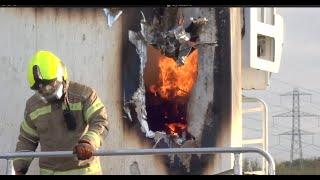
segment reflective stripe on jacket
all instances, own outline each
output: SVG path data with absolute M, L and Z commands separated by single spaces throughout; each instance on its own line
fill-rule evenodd
M 63 171 L 56 171 L 48 169 L 40 168 L 40 175 L 101 175 L 102 173 L 102 172 L 101 168 L 100 163 L 93 163 L 91 166 L 84 168 L 75 169 Z
M 67 129 L 66 123 L 63 115 L 63 111 L 67 106 L 63 101 L 59 102 L 49 103 L 44 102 L 37 94 L 34 95 L 27 101 L 24 115 L 24 119 L 21 123 L 20 128 L 20 133 L 15 151 L 35 151 L 39 142 L 41 146 L 41 151 L 72 151 L 74 147 L 80 139 L 84 139 L 90 141 L 93 146 L 97 149 L 100 147 L 108 131 L 107 111 L 101 100 L 97 95 L 95 90 L 89 87 L 72 81 L 68 81 L 67 86 L 69 105 L 70 109 L 76 120 L 76 129 L 72 131 Z M 93 157 L 88 160 L 80 161 L 73 157 L 63 157 L 59 158 L 55 157 L 41 157 L 39 160 L 39 164 L 40 168 L 54 172 L 80 172 L 75 170 L 84 169 L 88 169 L 92 172 L 92 166 L 97 167 L 98 163 L 100 168 L 99 157 Z M 21 158 L 14 160 L 14 170 L 28 169 L 32 159 L 26 159 Z M 87 172 L 86 170 L 81 172 Z

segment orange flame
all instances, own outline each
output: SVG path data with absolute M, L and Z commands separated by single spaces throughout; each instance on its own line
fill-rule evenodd
M 168 124 L 165 124 L 168 129 L 169 133 L 174 135 L 178 135 L 179 132 L 184 131 L 186 130 L 187 126 L 186 124 L 180 123 L 172 123 Z
M 196 49 L 192 51 L 186 59 L 184 64 L 179 66 L 174 59 L 166 56 L 162 55 L 160 51 L 152 46 L 148 46 L 148 60 L 145 67 L 144 72 L 144 81 L 146 86 L 146 90 L 149 92 L 147 98 L 149 98 L 148 102 L 150 106 L 154 105 L 158 105 L 167 101 L 170 101 L 169 105 L 164 104 L 161 110 L 164 114 L 161 114 L 163 120 L 167 122 L 170 118 L 170 123 L 165 123 L 165 129 L 166 133 L 171 135 L 178 136 L 183 136 L 183 132 L 187 132 L 187 123 L 184 111 L 179 108 L 178 109 L 178 105 L 184 106 L 188 101 L 188 97 L 189 97 L 197 78 L 198 72 L 198 50 Z M 149 93 L 153 94 L 151 97 Z M 172 108 L 174 109 L 167 109 Z
M 155 94 L 159 94 L 161 98 L 166 99 L 172 99 L 178 97 L 185 97 L 189 95 L 192 89 L 197 77 L 198 69 L 198 50 L 194 50 L 186 59 L 185 64 L 180 66 L 176 63 L 174 59 L 161 55 L 159 58 L 159 66 L 160 70 L 158 80 L 156 83 L 149 86 L 149 91 Z

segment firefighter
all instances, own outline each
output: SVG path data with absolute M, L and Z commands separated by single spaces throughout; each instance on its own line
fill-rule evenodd
M 40 157 L 39 162 L 40 170 L 40 174 L 48 175 L 63 174 L 76 174 L 80 175 L 95 174 L 102 174 L 99 157 L 91 154 L 100 147 L 108 131 L 107 111 L 94 89 L 82 84 L 68 80 L 67 70 L 63 62 L 55 55 L 48 51 L 38 51 L 33 57 L 28 65 L 27 76 L 30 88 L 35 91 L 34 95 L 27 100 L 24 113 L 24 119 L 21 124 L 20 128 L 20 132 L 16 146 L 16 152 L 35 151 L 40 142 L 41 151 L 73 151 L 75 157 Z M 26 174 L 33 159 L 31 158 L 16 158 L 13 162 L 14 168 L 17 175 Z

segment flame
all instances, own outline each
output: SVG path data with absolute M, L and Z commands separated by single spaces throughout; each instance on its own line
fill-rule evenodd
M 161 98 L 166 99 L 173 99 L 177 97 L 185 97 L 189 95 L 192 89 L 197 77 L 198 69 L 198 50 L 194 50 L 186 59 L 185 64 L 180 66 L 176 63 L 174 59 L 161 55 L 159 57 L 159 63 L 158 65 L 160 69 L 159 74 L 158 80 L 156 83 L 149 86 L 149 91 L 156 95 L 159 94 Z
M 174 59 L 163 55 L 160 50 L 148 45 L 148 60 L 144 69 L 144 80 L 147 93 L 146 98 L 148 102 L 148 106 L 154 106 L 158 108 L 159 104 L 161 113 L 157 114 L 152 110 L 148 116 L 152 117 L 156 116 L 155 121 L 159 118 L 164 124 L 165 129 L 164 130 L 162 124 L 160 129 L 165 131 L 167 135 L 180 136 L 182 137 L 187 136 L 187 123 L 186 119 L 187 105 L 189 97 L 197 78 L 198 72 L 198 50 L 194 49 L 185 60 L 184 64 L 179 66 Z
M 170 124 L 165 124 L 169 132 L 168 133 L 172 134 L 177 136 L 179 133 L 179 132 L 184 131 L 186 130 L 187 126 L 186 124 L 180 123 L 168 123 Z

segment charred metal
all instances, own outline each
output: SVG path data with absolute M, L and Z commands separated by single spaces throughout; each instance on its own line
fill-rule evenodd
M 213 121 L 213 117 L 207 117 L 204 112 L 200 111 L 201 117 L 195 118 L 193 114 L 197 114 L 194 103 L 196 97 L 193 94 L 194 89 L 198 89 L 197 96 L 208 91 L 208 86 L 212 87 L 213 83 L 208 78 L 208 73 L 213 73 L 213 62 L 209 60 L 217 44 L 218 39 L 212 38 L 214 34 L 210 28 L 208 28 L 208 24 L 214 24 L 214 16 L 199 16 L 199 12 L 193 14 L 184 15 L 183 10 L 171 8 L 156 8 L 153 12 L 145 13 L 140 11 L 139 15 L 141 17 L 138 30 L 129 30 L 128 35 L 129 40 L 134 47 L 139 59 L 139 66 L 134 65 L 139 73 L 137 82 L 138 86 L 131 96 L 125 98 L 123 109 L 127 119 L 132 123 L 139 122 L 140 129 L 146 138 L 150 140 L 153 148 L 169 148 L 202 147 L 204 135 L 208 133 L 205 122 Z M 200 173 L 201 169 L 202 156 L 198 155 L 176 155 L 163 156 L 167 165 L 169 174 L 192 173 Z M 207 55 L 202 52 L 207 51 Z M 203 108 L 208 108 L 205 104 Z M 198 124 L 194 123 L 199 120 Z

